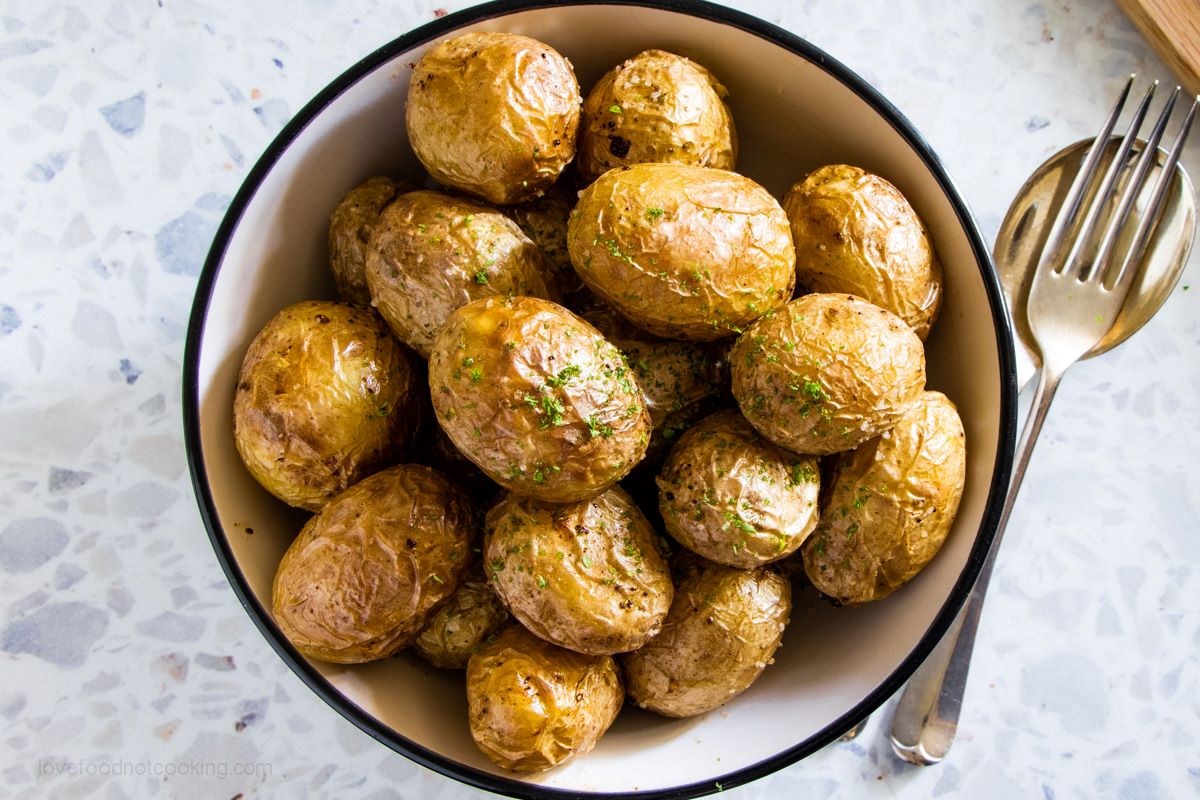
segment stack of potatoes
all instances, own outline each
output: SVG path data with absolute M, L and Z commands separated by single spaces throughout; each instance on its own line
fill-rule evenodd
M 309 657 L 345 664 L 386 658 L 410 646 L 437 667 L 465 669 L 471 733 L 482 751 L 505 769 L 538 772 L 592 749 L 625 701 L 673 718 L 703 714 L 746 690 L 773 659 L 791 612 L 792 581 L 806 581 L 840 605 L 881 599 L 909 580 L 935 555 L 951 527 L 964 483 L 964 434 L 952 402 L 926 388 L 924 340 L 938 315 L 943 274 L 923 225 L 903 195 L 883 178 L 846 164 L 818 167 L 794 185 L 780 204 L 764 187 L 735 172 L 738 142 L 725 88 L 707 69 L 680 55 L 650 49 L 616 66 L 582 99 L 570 62 L 545 43 L 509 33 L 470 33 L 432 46 L 412 69 L 406 108 L 407 140 L 428 175 L 420 185 L 378 175 L 349 190 L 331 215 L 329 261 L 341 302 L 311 300 L 282 310 L 256 337 L 245 356 L 234 401 L 235 441 L 252 476 L 283 501 L 315 513 L 283 557 L 274 584 L 273 617 L 294 646 Z

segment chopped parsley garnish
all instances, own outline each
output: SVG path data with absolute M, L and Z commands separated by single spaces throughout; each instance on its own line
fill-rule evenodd
M 558 372 L 557 376 L 546 379 L 546 384 L 554 388 L 560 388 L 565 385 L 572 379 L 579 376 L 581 371 L 578 366 L 572 364 L 564 368 Z
M 664 209 L 656 207 L 646 209 L 645 218 L 650 222 L 656 221 L 664 215 Z
M 468 371 L 468 375 L 472 383 L 479 384 L 482 380 L 482 370 L 478 367 L 473 367 Z
M 611 426 L 598 421 L 594 415 L 588 418 L 586 422 L 590 436 L 593 438 L 600 436 L 605 439 L 609 438 L 614 434 L 614 430 Z
M 548 581 L 541 575 L 537 575 L 536 580 L 537 584 L 540 589 L 545 589 L 548 585 Z
M 486 269 L 481 268 L 474 273 L 474 279 L 477 284 L 484 285 L 489 283 L 488 273 Z
M 614 104 L 609 107 L 608 112 L 615 114 L 623 114 L 622 108 L 618 104 Z
M 732 525 L 736 529 L 743 532 L 752 534 L 757 533 L 755 528 L 743 520 L 740 516 L 735 513 L 730 511 L 725 511 L 724 516 L 728 524 L 726 526 Z

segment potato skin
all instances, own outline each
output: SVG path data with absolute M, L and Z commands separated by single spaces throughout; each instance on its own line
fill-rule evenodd
M 489 511 L 485 525 L 484 564 L 493 586 L 514 616 L 534 634 L 561 647 L 595 656 L 635 650 L 658 633 L 672 601 L 673 589 L 668 565 L 658 550 L 654 530 L 626 492 L 616 486 L 589 500 L 565 505 L 551 505 L 509 494 Z
M 242 361 L 233 406 L 233 433 L 238 452 L 251 474 L 263 487 L 288 504 L 311 511 L 319 510 L 329 499 L 399 455 L 414 436 L 419 418 L 418 394 L 420 390 L 411 358 L 372 310 L 340 303 L 308 300 L 283 309 L 254 337 Z
M 552 287 L 563 299 L 563 303 L 569 307 L 588 298 L 589 293 L 571 264 L 567 246 L 567 232 L 569 219 L 575 200 L 574 193 L 568 191 L 561 182 L 551 187 L 543 196 L 538 199 L 506 208 L 505 213 L 513 219 L 521 229 L 541 250 L 547 274 Z
M 382 211 L 398 194 L 412 190 L 412 186 L 385 176 L 375 176 L 349 191 L 339 203 L 332 214 L 328 231 L 330 266 L 339 296 L 343 301 L 364 306 L 370 305 L 371 297 L 366 283 L 365 270 L 367 246 Z
M 851 165 L 837 164 L 820 167 L 791 188 L 782 202 L 790 223 L 796 252 L 798 285 L 812 292 L 853 294 L 899 315 L 924 341 L 941 308 L 943 271 L 924 225 L 902 193 L 883 178 Z
M 432 191 L 422 190 L 404 194 L 383 211 L 369 241 L 365 276 L 375 306 L 399 339 L 427 358 L 436 333 L 453 310 L 473 300 L 493 295 L 530 295 L 550 298 L 541 251 L 510 218 L 484 205 Z
M 429 467 L 409 464 L 395 466 L 366 478 L 332 500 L 305 525 L 280 562 L 273 584 L 273 618 L 295 648 L 309 657 L 336 663 L 362 663 L 390 656 L 412 642 L 425 624 L 429 612 L 456 591 L 468 567 L 475 530 L 475 512 L 461 490 L 447 478 Z
M 416 63 L 409 86 L 406 108 L 406 126 L 413 151 L 433 178 L 445 185 L 466 191 L 497 204 L 511 204 L 536 198 L 552 185 L 575 154 L 581 102 L 579 87 L 570 63 L 553 48 L 532 38 L 508 33 L 477 32 L 463 34 L 435 45 Z
M 629 699 L 638 706 L 669 717 L 691 717 L 719 707 L 749 687 L 773 659 L 791 612 L 791 590 L 789 582 L 770 567 L 747 570 L 718 565 L 687 553 L 679 561 L 679 575 L 674 599 L 661 633 L 637 651 L 619 656 Z
M 670 338 L 710 340 L 733 336 L 765 312 L 784 304 L 793 292 L 795 260 L 788 223 L 781 207 L 764 188 L 737 173 L 680 164 L 640 164 L 607 172 L 582 192 L 569 224 L 568 247 L 573 265 L 588 287 L 636 325 L 653 334 Z
M 882 599 L 913 578 L 939 551 L 957 514 L 965 479 L 965 433 L 954 404 L 940 392 L 924 391 L 909 405 L 902 418 L 891 430 L 838 457 L 830 478 L 832 489 L 823 505 L 821 519 L 816 531 L 802 549 L 805 572 L 818 590 L 847 606 Z
M 764 439 L 736 410 L 713 414 L 685 432 L 670 452 L 658 479 L 659 507 L 668 533 L 684 546 L 714 562 L 749 569 L 781 559 L 798 549 L 817 524 L 820 483 L 818 458 L 790 453 Z
M 465 669 L 471 655 L 479 649 L 493 633 L 503 626 L 510 618 L 507 610 L 479 568 L 473 568 L 463 582 L 447 601 L 434 612 L 413 643 L 414 648 L 420 656 L 435 666 L 444 669 Z
M 725 100 L 729 93 L 708 70 L 687 58 L 652 48 L 616 66 L 603 76 L 584 101 L 576 163 L 582 176 L 589 182 L 614 167 L 647 162 L 669 162 L 731 170 L 736 166 L 737 140 L 733 120 Z
M 515 623 L 505 629 L 470 658 L 466 676 L 469 722 L 472 737 L 481 751 L 502 768 L 525 773 L 543 771 L 591 750 L 618 715 L 624 696 L 618 671 L 611 656 L 586 656 L 543 641 Z
M 594 496 L 625 476 L 644 456 L 651 428 L 641 390 L 618 350 L 586 322 L 558 304 L 530 297 L 480 299 L 455 311 L 437 336 L 429 361 L 430 390 L 436 418 L 457 448 L 493 480 L 511 491 L 551 502 L 568 503 Z
M 824 455 L 853 448 L 892 427 L 902 416 L 905 405 L 923 389 L 926 375 L 923 345 L 912 330 L 896 315 L 852 295 L 812 294 L 795 299 L 776 313 L 753 324 L 736 342 L 730 352 L 734 395 L 744 415 L 758 431 L 779 446 L 797 453 Z

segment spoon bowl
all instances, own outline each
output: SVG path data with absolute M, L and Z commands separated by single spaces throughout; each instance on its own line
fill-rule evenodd
M 1013 319 L 1017 357 L 1018 387 L 1026 385 L 1041 366 L 1027 317 L 1011 310 L 1026 308 L 1030 284 L 1053 221 L 1057 216 L 1093 140 L 1089 138 L 1070 145 L 1052 156 L 1029 177 L 1011 205 L 996 238 L 994 260 Z M 1196 226 L 1195 193 L 1189 176 L 1181 164 L 1177 164 L 1165 201 L 1161 219 L 1142 260 L 1143 266 L 1110 332 L 1082 357 L 1087 359 L 1107 351 L 1126 340 L 1156 313 L 1176 285 L 1188 258 Z M 1123 259 L 1168 154 L 1161 149 L 1148 181 L 1137 197 L 1131 218 L 1117 241 L 1114 257 Z M 1119 148 L 1120 137 L 1112 138 L 1099 166 L 1105 171 Z M 1144 144 L 1139 139 L 1128 158 L 1131 162 L 1137 158 Z

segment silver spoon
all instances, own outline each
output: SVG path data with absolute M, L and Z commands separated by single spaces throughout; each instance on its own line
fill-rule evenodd
M 1109 169 L 1114 159 L 1133 159 L 1139 147 L 1131 147 L 1134 132 L 1141 123 L 1154 88 L 1147 93 L 1124 141 L 1114 145 L 1107 136 L 1132 85 L 1132 77 L 1101 135 L 1106 146 L 1083 155 L 1088 143 L 1069 147 L 1037 171 L 1015 201 L 999 234 L 996 259 L 1006 258 L 1010 306 L 1029 312 L 1013 315 L 1024 323 L 1024 345 L 1032 353 L 1040 352 L 1031 329 L 1030 287 L 1041 281 L 1036 311 L 1042 324 L 1042 349 L 1051 345 L 1051 370 L 1042 377 L 1019 449 L 1019 459 L 993 546 L 969 601 L 939 645 L 906 686 L 897 705 L 891 726 L 891 744 L 897 756 L 918 766 L 939 763 L 953 745 L 979 613 L 998 544 L 1034 442 L 1062 371 L 1077 359 L 1104 352 L 1129 337 L 1151 317 L 1174 286 L 1190 247 L 1195 225 L 1194 196 L 1185 172 L 1156 148 L 1175 98 L 1167 105 L 1151 139 L 1155 159 L 1139 165 L 1131 179 L 1126 160 L 1119 169 Z M 1068 267 L 1083 258 L 1094 222 L 1111 214 L 1116 220 L 1094 256 L 1097 271 L 1109 263 L 1127 265 L 1119 274 L 1130 275 L 1143 265 L 1151 275 L 1139 275 L 1132 286 L 1112 275 L 1113 297 L 1105 300 L 1108 283 L 1087 302 L 1107 306 L 1094 320 L 1080 316 L 1070 299 L 1088 277 L 1087 261 L 1076 285 L 1046 276 L 1044 267 L 1058 262 L 1067 230 L 1078 231 L 1067 258 Z M 1176 160 L 1196 108 L 1194 104 L 1172 148 Z M 1106 175 L 1104 182 L 1089 180 L 1089 188 L 1077 195 L 1084 182 L 1072 180 L 1081 169 L 1092 175 Z M 1143 187 L 1161 187 L 1126 193 L 1122 187 L 1130 180 L 1144 180 Z M 1169 181 L 1145 180 L 1150 169 L 1159 174 L 1174 169 Z M 1073 211 L 1061 218 L 1057 209 L 1069 204 Z M 1076 214 L 1080 206 L 1089 209 L 1081 224 Z M 1151 232 L 1155 211 L 1165 212 Z M 1069 175 L 1065 155 L 1075 153 Z M 1048 253 L 1042 247 L 1054 237 Z M 1114 320 L 1106 332 L 1105 318 Z

